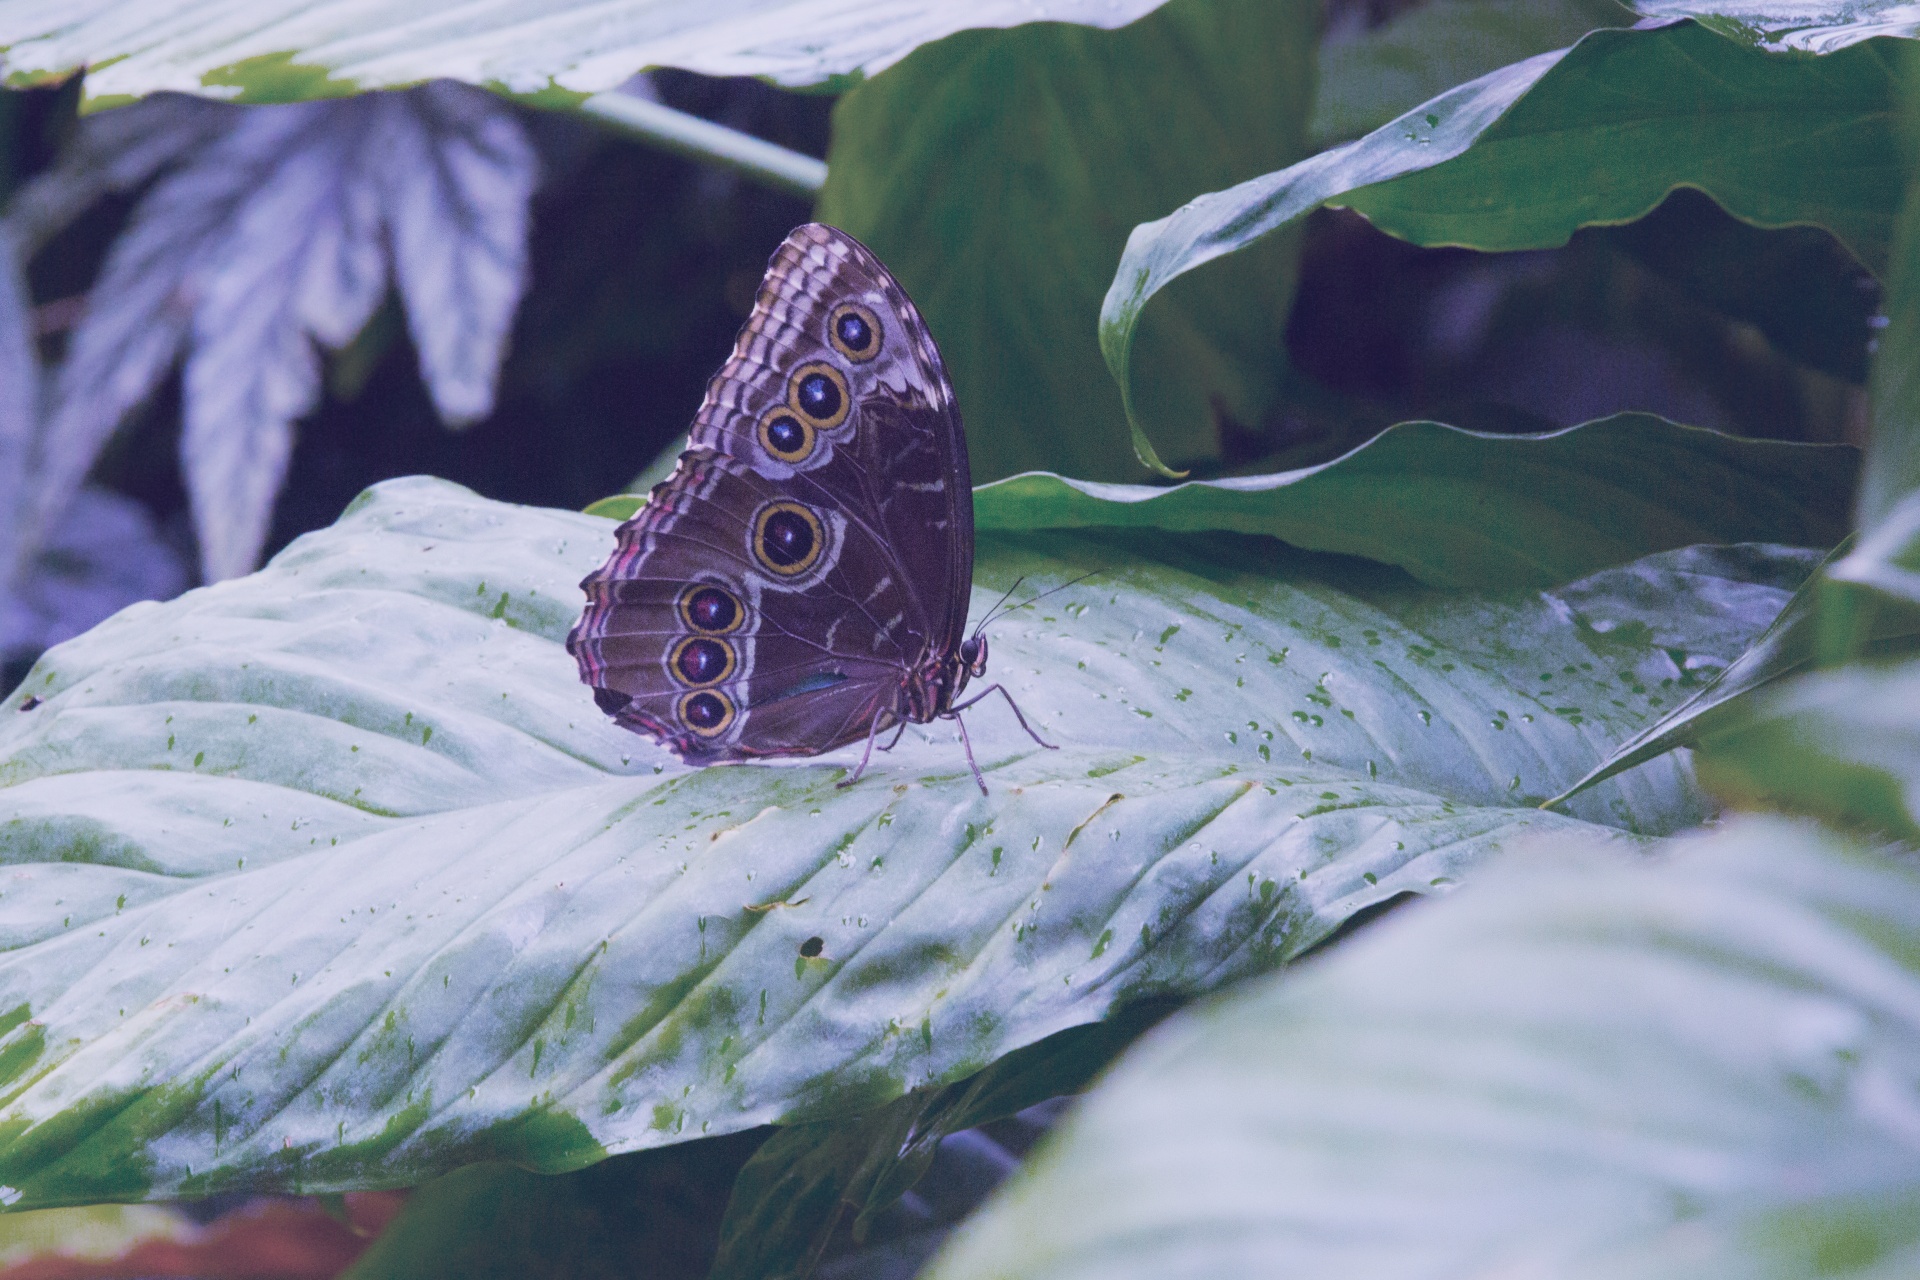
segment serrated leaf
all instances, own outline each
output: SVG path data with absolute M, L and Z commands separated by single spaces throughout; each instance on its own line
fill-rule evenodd
M 875 74 L 920 44 L 968 27 L 1001 27 L 1044 19 L 1117 27 L 1151 10 L 1159 0 L 993 0 L 962 6 L 931 6 L 899 0 L 754 0 L 701 11 L 667 3 L 612 8 L 586 0 L 517 7 L 467 0 L 430 0 L 409 10 L 405 21 L 374 22 L 355 0 L 259 0 L 227 10 L 184 10 L 164 0 L 70 0 L 54 11 L 35 0 L 7 0 L 0 4 L 0 43 L 12 81 L 43 79 L 90 67 L 86 92 L 96 101 L 168 90 L 278 102 L 449 78 L 532 94 L 555 87 L 577 95 L 612 89 L 648 66 L 673 66 L 717 76 L 759 76 L 794 86 Z
M 1319 7 L 1300 0 L 1177 0 L 1129 27 L 1108 32 L 1054 23 L 963 34 L 924 48 L 837 103 L 827 179 L 816 214 L 866 241 L 900 279 L 930 324 L 964 408 L 974 476 L 981 480 L 1041 467 L 1097 480 L 1145 478 L 1127 449 L 1124 408 L 1103 370 L 1096 342 L 1100 302 L 1132 224 L 1175 207 L 1194 192 L 1250 177 L 1305 154 Z M 1161 313 L 1145 350 L 1167 455 L 1177 463 L 1218 457 L 1225 420 L 1254 432 L 1274 400 L 1297 264 L 1297 245 L 1276 243 L 1247 263 L 1231 289 L 1184 294 Z
M 982 798 L 946 735 L 912 735 L 856 788 L 839 789 L 855 750 L 801 764 L 688 771 L 600 715 L 559 644 L 578 611 L 577 579 L 611 548 L 611 521 L 489 503 L 443 482 L 409 479 L 374 488 L 333 529 L 301 539 L 258 574 L 129 611 L 44 657 L 0 718 L 0 845 L 13 865 L 0 967 L 0 1180 L 31 1205 L 275 1186 L 313 1190 L 415 1182 L 461 1162 L 500 1157 L 549 1171 L 705 1133 L 866 1112 L 912 1089 L 959 1079 L 1018 1047 L 1155 992 L 1191 993 L 1286 961 L 1371 904 L 1455 882 L 1489 851 L 1528 831 L 1618 832 L 1533 809 L 1684 689 L 1690 671 L 1730 660 L 1788 596 L 1783 583 L 1673 600 L 1675 568 L 1704 574 L 1714 550 L 1677 551 L 1548 592 L 1481 597 L 1424 590 L 1391 569 L 1230 535 L 1005 535 L 981 540 L 978 609 L 1019 576 L 1038 586 L 1101 573 L 995 626 L 994 673 L 1063 749 L 1043 753 L 993 707 L 969 720 L 992 796 Z M 1703 810 L 1684 769 L 1664 760 L 1576 799 L 1577 816 L 1653 832 L 1697 821 Z M 1744 554 L 1729 575 L 1803 573 L 1805 557 Z
M 1594 31 L 1566 52 L 1536 55 L 1436 97 L 1363 138 L 1232 188 L 1201 195 L 1168 217 L 1135 227 L 1102 308 L 1100 345 L 1126 401 L 1143 458 L 1153 449 L 1145 430 L 1158 424 L 1139 397 L 1144 378 L 1133 351 L 1150 300 L 1183 275 L 1285 233 L 1322 203 L 1352 208 L 1392 235 L 1423 245 L 1457 245 L 1496 251 L 1557 246 L 1583 225 L 1632 221 L 1655 207 L 1677 185 L 1697 186 L 1736 216 L 1763 227 L 1812 223 L 1828 230 L 1869 269 L 1884 273 L 1905 176 L 1895 110 L 1905 70 L 1891 42 L 1862 44 L 1819 58 L 1766 54 L 1689 22 L 1656 30 Z
M 149 510 L 135 498 L 90 484 L 77 492 L 65 515 L 0 603 L 0 653 L 13 661 L 31 661 L 49 646 L 71 639 L 134 602 L 175 596 L 192 584 L 193 576 L 185 557 L 163 537 Z
M 1650 866 L 1572 857 L 1544 846 L 1451 900 L 1402 912 L 1304 972 L 1251 984 L 1231 997 L 1170 1019 L 1112 1071 L 1020 1178 L 963 1227 L 931 1278 L 1341 1276 L 1362 1279 L 1443 1275 L 1694 1275 L 1695 1248 L 1717 1276 L 1859 1275 L 1912 1256 L 1920 1237 L 1920 1159 L 1915 1156 L 1911 1082 L 1920 1044 L 1920 876 L 1810 828 L 1748 820 Z
M 444 419 L 459 424 L 484 413 L 524 279 L 527 206 L 536 172 L 532 149 L 508 109 L 486 93 L 442 82 L 411 91 L 344 101 L 242 109 L 165 96 L 86 121 L 89 136 L 65 166 L 36 181 L 22 196 L 29 217 L 42 229 L 74 206 L 70 191 L 90 194 L 163 172 L 114 244 L 58 376 L 35 477 L 34 536 L 50 526 L 111 434 L 185 353 L 182 460 L 208 579 L 232 577 L 255 565 L 292 448 L 294 424 L 317 404 L 320 388 L 317 346 L 336 350 L 352 340 L 386 294 L 389 269 L 404 300 L 427 386 Z

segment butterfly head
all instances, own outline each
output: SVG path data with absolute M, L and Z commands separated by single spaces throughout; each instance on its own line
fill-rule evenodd
M 979 678 L 984 676 L 988 660 L 988 641 L 985 635 L 977 633 L 963 642 L 959 651 L 959 664 L 966 674 L 959 677 L 958 683 L 963 685 L 967 677 Z

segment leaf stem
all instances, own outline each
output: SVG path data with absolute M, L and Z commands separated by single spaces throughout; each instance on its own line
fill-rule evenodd
M 667 151 L 724 167 L 771 187 L 812 200 L 823 188 L 827 171 L 826 162 L 633 94 L 603 91 L 582 101 L 580 110 L 636 134 Z

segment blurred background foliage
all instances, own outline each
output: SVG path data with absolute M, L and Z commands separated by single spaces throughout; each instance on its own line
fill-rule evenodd
M 1635 16 L 1609 0 L 1174 0 L 1119 33 L 1050 25 L 963 33 L 928 45 L 880 75 L 811 93 L 669 70 L 649 73 L 645 90 L 669 105 L 830 163 L 819 204 L 674 155 L 578 115 L 513 104 L 539 161 L 526 279 L 491 412 L 449 432 L 423 380 L 405 306 L 390 294 L 355 338 L 324 356 L 320 404 L 303 418 L 263 554 L 330 523 L 362 488 L 393 475 L 434 473 L 501 500 L 573 509 L 628 487 L 677 442 L 748 309 L 768 256 L 792 225 L 819 215 L 872 242 L 922 305 L 949 361 L 968 417 L 976 481 L 1043 466 L 1083 478 L 1145 482 L 1094 325 L 1128 231 L 1200 191 L 1217 190 L 1364 133 L 1445 88 Z M 1830 234 L 1811 227 L 1758 230 L 1684 187 L 1631 225 L 1587 227 L 1560 248 L 1501 254 L 1408 245 L 1347 210 L 1325 209 L 1235 260 L 1233 288 L 1202 274 L 1157 310 L 1137 358 L 1163 456 L 1202 478 L 1323 463 L 1400 421 L 1427 418 L 1495 434 L 1546 431 L 1633 410 L 1749 438 L 1865 444 L 1868 369 L 1885 321 L 1880 285 Z M 617 1274 L 622 1259 L 561 1255 L 658 1239 L 623 1201 L 640 1177 L 686 1193 L 668 1273 L 701 1274 L 721 1234 L 722 1196 L 764 1133 L 645 1158 L 623 1157 L 568 1185 L 493 1166 L 462 1171 L 423 1193 L 409 1233 L 390 1234 L 357 1274 L 428 1274 L 428 1263 L 477 1273 L 442 1245 L 480 1222 L 545 1223 L 553 1237 L 499 1249 L 508 1264 L 530 1250 L 555 1257 L 555 1274 Z M 93 466 L 79 512 L 93 540 L 53 538 L 48 553 L 98 588 L 66 599 L 64 622 L 0 636 L 11 686 L 42 648 L 132 599 L 184 590 L 201 560 L 181 460 L 182 378 L 176 373 L 125 423 Z M 1710 758 L 1725 793 L 1783 801 L 1778 761 L 1803 748 L 1811 718 L 1851 751 L 1863 740 L 1906 752 L 1911 675 L 1855 674 L 1780 702 Z M 1024 1152 L 1046 1120 L 1010 1109 L 976 1145 L 940 1148 L 955 1166 L 878 1233 L 900 1263 L 890 1272 L 830 1214 L 810 1247 L 828 1275 L 907 1274 Z M 44 362 L 60 360 L 114 245 L 135 218 L 139 191 L 102 198 L 31 257 L 33 334 Z M 79 81 L 0 93 L 0 200 L 56 166 L 79 130 Z M 1847 793 L 1848 761 L 1814 772 L 1790 807 L 1815 810 L 1839 793 L 1841 821 L 1872 809 L 1906 838 L 1906 797 Z M 1180 71 L 1188 63 L 1234 67 L 1230 95 Z M 537 1210 L 501 1219 L 490 1196 Z
M 1050 24 L 950 36 L 839 96 L 665 70 L 648 77 L 662 102 L 833 163 L 817 213 L 872 241 L 922 304 L 950 362 L 969 420 L 977 481 L 1041 466 L 1093 479 L 1149 480 L 1127 449 L 1119 400 L 1094 343 L 1094 317 L 1127 230 L 1196 191 L 1217 189 L 1369 128 L 1440 87 L 1633 16 L 1609 0 L 1489 1 L 1342 0 L 1286 5 L 1177 0 L 1117 34 Z M 1142 355 L 1168 403 L 1146 407 L 1168 461 L 1202 476 L 1311 464 L 1335 456 L 1395 421 L 1424 417 L 1493 432 L 1539 431 L 1635 409 L 1732 433 L 1804 441 L 1861 441 L 1866 419 L 1863 386 L 1880 298 L 1875 280 L 1820 229 L 1756 230 L 1683 188 L 1640 223 L 1582 230 L 1562 249 L 1506 254 L 1411 246 L 1331 208 L 1236 260 L 1236 289 L 1188 288 L 1156 313 Z M 542 171 L 532 210 L 529 277 L 491 414 L 456 434 L 436 417 L 398 301 L 391 296 L 357 338 L 325 359 L 323 400 L 302 423 L 264 553 L 327 523 L 366 485 L 390 476 L 431 472 L 508 501 L 575 508 L 623 488 L 682 432 L 748 308 L 767 256 L 790 227 L 817 214 L 803 199 L 661 151 L 582 117 L 519 106 Z M 179 459 L 181 384 L 176 373 L 114 437 L 90 479 L 140 504 L 186 581 L 198 559 Z M 42 357 L 55 360 L 136 200 L 124 193 L 101 200 L 32 257 L 29 282 Z M 0 94 L 0 197 L 52 166 L 77 129 L 77 83 Z M 1261 94 L 1208 95 L 1177 73 L 1184 60 L 1241 59 Z M 19 643 L 6 657 L 11 678 L 29 665 L 37 646 Z M 1144 96 L 1114 86 L 1161 85 Z

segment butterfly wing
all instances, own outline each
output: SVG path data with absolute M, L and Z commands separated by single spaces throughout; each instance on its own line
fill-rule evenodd
M 613 557 L 581 583 L 590 601 L 567 642 L 603 710 L 694 762 L 819 753 L 894 722 L 908 677 L 932 656 L 955 652 L 964 628 L 971 578 L 971 493 L 962 426 L 944 366 L 920 315 L 890 274 L 859 242 L 830 227 L 810 223 L 795 230 L 777 251 L 730 358 L 711 381 L 677 469 L 621 529 Z

